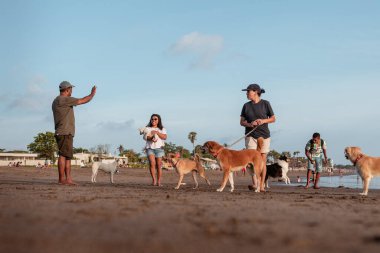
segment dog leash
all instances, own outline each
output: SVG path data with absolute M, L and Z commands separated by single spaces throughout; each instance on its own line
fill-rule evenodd
M 234 142 L 232 144 L 228 145 L 227 144 L 227 148 L 229 148 L 241 141 L 241 140 L 245 138 L 253 132 L 260 126 L 258 125 L 255 127 L 245 135 Z

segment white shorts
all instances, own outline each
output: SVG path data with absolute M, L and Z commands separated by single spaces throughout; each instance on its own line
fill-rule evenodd
M 246 137 L 245 139 L 245 143 L 246 149 L 257 149 L 257 139 L 256 139 L 252 137 Z M 261 152 L 262 153 L 266 154 L 269 153 L 270 149 L 270 138 L 266 138 L 268 139 L 264 139 L 263 146 Z

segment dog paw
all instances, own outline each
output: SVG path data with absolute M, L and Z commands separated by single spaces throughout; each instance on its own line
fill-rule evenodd
M 223 188 L 219 188 L 215 191 L 220 192 L 224 191 L 223 190 Z
M 174 189 L 178 190 L 180 188 L 178 187 L 174 187 Z
M 362 196 L 367 196 L 368 193 L 363 192 L 361 193 L 358 194 Z

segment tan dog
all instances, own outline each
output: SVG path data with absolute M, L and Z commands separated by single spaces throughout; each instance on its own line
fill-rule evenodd
M 216 142 L 212 141 L 208 141 L 203 145 L 203 149 L 213 155 L 217 160 L 221 168 L 224 173 L 222 183 L 220 187 L 216 190 L 219 192 L 223 191 L 225 187 L 228 179 L 231 186 L 231 192 L 235 191 L 234 190 L 233 171 L 239 171 L 243 168 L 246 168 L 252 176 L 253 183 L 256 189 L 255 192 L 265 191 L 264 187 L 266 171 L 266 167 L 262 158 L 260 151 L 263 143 L 263 139 L 259 137 L 258 142 L 258 150 L 247 149 L 239 151 L 227 149 Z
M 201 177 L 205 179 L 206 183 L 209 185 L 211 185 L 210 181 L 206 178 L 205 174 L 205 170 L 200 161 L 200 157 L 196 154 L 194 158 L 194 160 L 183 158 L 178 158 L 173 154 L 168 154 L 168 159 L 176 170 L 179 175 L 179 180 L 177 185 L 174 189 L 179 189 L 183 179 L 184 175 L 189 173 L 192 172 L 192 174 L 195 185 L 194 189 L 198 188 L 197 175 L 196 177 L 197 171 Z
M 363 184 L 363 192 L 359 194 L 362 195 L 366 196 L 368 193 L 368 189 L 370 181 L 374 176 L 380 176 L 380 157 L 371 157 L 364 154 L 359 147 L 346 147 L 345 150 L 345 155 L 346 159 L 350 160 L 357 169 L 358 170 L 358 174 L 361 176 Z

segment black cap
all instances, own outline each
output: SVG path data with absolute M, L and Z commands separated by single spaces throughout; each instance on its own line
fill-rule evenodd
M 250 84 L 246 89 L 242 89 L 242 91 L 246 91 L 250 90 L 257 91 L 260 93 L 265 93 L 265 90 L 264 89 L 260 89 L 262 88 L 257 84 Z

